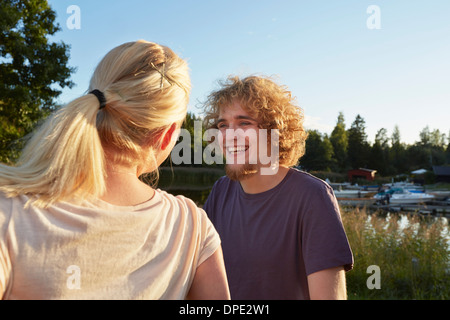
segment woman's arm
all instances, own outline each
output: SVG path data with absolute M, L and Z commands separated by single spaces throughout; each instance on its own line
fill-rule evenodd
M 190 300 L 229 300 L 230 296 L 221 247 L 219 247 L 214 254 L 207 259 L 197 268 L 195 276 L 187 297 Z

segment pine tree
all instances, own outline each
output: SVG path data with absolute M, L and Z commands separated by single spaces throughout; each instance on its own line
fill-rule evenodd
M 368 166 L 368 161 L 369 157 L 370 147 L 367 141 L 367 135 L 365 131 L 365 120 L 358 114 L 355 119 L 350 128 L 347 132 L 348 136 L 348 158 L 350 166 L 354 169 Z
M 347 168 L 347 159 L 348 139 L 347 132 L 345 128 L 344 115 L 341 111 L 338 116 L 337 124 L 333 130 L 329 139 L 333 147 L 334 157 L 336 161 L 337 170 L 341 172 L 345 172 Z

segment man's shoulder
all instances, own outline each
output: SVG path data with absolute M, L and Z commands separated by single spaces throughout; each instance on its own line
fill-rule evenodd
M 235 193 L 231 192 L 236 186 L 236 181 L 231 180 L 226 176 L 222 176 L 215 182 L 205 203 L 204 208 L 209 208 L 209 206 L 224 202 L 228 197 Z
M 324 190 L 328 190 L 332 188 L 328 183 L 321 179 L 311 174 L 296 168 L 290 168 L 291 175 L 290 176 L 289 183 L 294 184 L 300 188 L 313 191 Z
M 213 191 L 218 190 L 226 189 L 231 188 L 236 186 L 236 181 L 234 181 L 229 178 L 225 175 L 221 177 L 214 183 L 213 187 Z

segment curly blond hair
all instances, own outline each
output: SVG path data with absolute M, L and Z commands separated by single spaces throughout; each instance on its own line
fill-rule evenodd
M 286 86 L 278 85 L 271 77 L 255 76 L 251 76 L 241 79 L 236 76 L 230 76 L 227 80 L 220 82 L 221 88 L 213 92 L 209 95 L 205 104 L 205 115 L 204 122 L 207 129 L 212 128 L 217 128 L 217 123 L 221 109 L 230 105 L 235 101 L 239 101 L 243 109 L 259 122 L 259 127 L 266 130 L 278 129 L 279 135 L 279 164 L 288 167 L 297 165 L 299 160 L 305 154 L 305 143 L 307 134 L 303 127 L 304 117 L 302 109 L 296 104 L 296 100 Z

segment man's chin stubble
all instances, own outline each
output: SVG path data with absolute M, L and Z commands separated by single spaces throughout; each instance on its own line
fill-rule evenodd
M 238 167 L 239 168 L 234 168 L 229 165 L 225 165 L 226 174 L 230 180 L 238 181 L 243 180 L 252 176 L 258 173 L 258 169 L 257 165 L 253 164 L 245 164 Z

